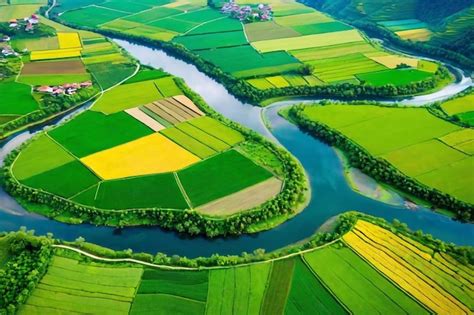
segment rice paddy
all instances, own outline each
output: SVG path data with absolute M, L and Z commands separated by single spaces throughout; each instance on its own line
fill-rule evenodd
M 119 31 L 130 35 L 179 44 L 234 77 L 245 80 L 252 87 L 262 90 L 273 88 L 279 89 L 294 86 L 313 86 L 344 83 L 361 84 L 368 82 L 372 85 L 381 86 L 386 84 L 405 85 L 434 76 L 433 66 L 426 64 L 421 68 L 417 59 L 412 59 L 386 52 L 362 37 L 358 30 L 318 11 L 300 4 L 272 1 L 273 12 L 275 17 L 272 21 L 253 23 L 242 23 L 204 5 L 190 5 L 184 6 L 177 3 L 145 3 L 133 7 L 127 6 L 128 1 L 117 0 L 84 7 L 78 10 L 65 9 L 65 13 L 61 15 L 61 19 L 69 23 Z M 396 31 L 412 33 L 400 33 L 401 36 L 422 40 L 424 35 L 419 30 L 425 30 L 419 22 L 409 20 L 387 23 L 387 27 L 398 27 Z M 300 75 L 299 70 L 303 64 L 315 65 L 315 71 L 305 79 Z M 394 70 L 400 64 L 408 65 L 410 71 L 393 73 L 383 71 Z M 374 77 L 358 78 L 364 74 L 374 74 Z M 419 29 L 410 29 L 409 24 L 412 28 L 418 25 Z M 296 79 L 287 81 L 286 76 Z
M 429 113 L 427 109 L 405 108 L 390 108 L 366 105 L 355 106 L 345 105 L 330 105 L 328 106 L 314 106 L 305 108 L 305 114 L 308 119 L 320 122 L 338 131 L 356 143 L 360 145 L 373 155 L 386 160 L 405 174 L 430 187 L 438 189 L 464 201 L 473 203 L 472 188 L 474 184 L 471 177 L 462 175 L 471 168 L 474 162 L 473 158 L 470 154 L 471 148 L 472 133 L 463 128 L 443 120 Z M 455 144 L 447 138 L 453 138 L 460 142 Z

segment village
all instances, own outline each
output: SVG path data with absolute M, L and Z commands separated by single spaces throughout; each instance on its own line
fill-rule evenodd
M 71 95 L 75 94 L 79 89 L 90 87 L 94 84 L 90 81 L 84 81 L 86 82 L 78 83 L 67 83 L 57 86 L 47 86 L 49 85 L 39 86 L 36 90 L 37 92 L 42 93 L 47 93 L 55 96 L 62 95 Z

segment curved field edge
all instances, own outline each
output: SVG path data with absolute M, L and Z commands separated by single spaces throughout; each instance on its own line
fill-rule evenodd
M 208 312 L 222 310 L 251 310 L 255 313 L 286 313 L 295 309 L 318 311 L 330 310 L 330 314 L 354 312 L 362 309 L 416 311 L 416 313 L 428 313 L 432 306 L 428 300 L 421 302 L 395 278 L 351 246 L 345 246 L 347 236 L 364 231 L 372 232 L 374 242 L 383 237 L 386 243 L 384 249 L 405 259 L 404 250 L 429 265 L 431 270 L 423 270 L 415 263 L 409 264 L 406 270 L 418 268 L 415 274 L 422 279 L 431 278 L 443 287 L 444 296 L 450 291 L 452 299 L 458 296 L 459 290 L 453 290 L 451 281 L 462 281 L 467 285 L 462 289 L 472 293 L 472 285 L 465 281 L 472 281 L 472 247 L 459 247 L 436 240 L 420 231 L 414 233 L 396 219 L 391 225 L 384 220 L 355 212 L 340 215 L 336 227 L 332 232 L 315 234 L 303 243 L 286 247 L 270 253 L 259 250 L 239 256 L 218 256 L 190 258 L 176 256 L 170 257 L 160 253 L 154 255 L 143 253 L 134 254 L 130 250 L 116 251 L 85 243 L 82 238 L 70 243 L 54 240 L 51 235 L 47 237 L 37 237 L 25 230 L 0 235 L 0 250 L 6 238 L 18 238 L 25 244 L 36 244 L 11 254 L 6 266 L 6 275 L 11 276 L 10 270 L 18 267 L 32 270 L 35 266 L 18 264 L 14 255 L 32 250 L 43 249 L 45 254 L 41 262 L 42 268 L 31 281 L 22 281 L 25 276 L 18 276 L 15 281 L 19 286 L 0 286 L 0 293 L 10 293 L 15 290 L 23 290 L 22 298 L 11 300 L 9 294 L 4 295 L 6 301 L 14 304 L 15 308 L 26 311 L 37 305 L 41 308 L 54 306 L 70 308 L 75 311 L 82 309 L 81 301 L 89 299 L 100 299 L 98 306 L 109 306 L 109 300 L 115 301 L 113 305 L 127 312 L 140 305 L 145 297 L 171 296 L 195 306 L 205 304 Z M 442 267 L 451 269 L 444 276 L 447 281 L 434 277 L 432 271 Z M 472 308 L 472 298 L 467 297 L 459 306 Z M 373 295 L 366 293 L 364 286 L 383 300 L 373 299 Z M 391 248 L 392 240 L 404 245 L 395 249 Z M 64 304 L 61 298 L 66 293 L 71 304 Z M 49 292 L 57 292 L 54 297 L 48 298 Z M 375 251 L 378 245 L 373 245 L 367 249 Z M 91 271 L 95 277 L 83 276 Z M 0 310 L 8 304 L 0 304 Z M 344 280 L 339 279 L 342 271 Z M 7 284 L 14 278 L 7 278 Z M 366 303 L 360 303 L 361 297 Z M 27 303 L 24 309 L 20 306 Z
M 204 234 L 211 237 L 230 234 L 253 233 L 271 228 L 282 223 L 302 210 L 309 200 L 309 184 L 302 167 L 296 159 L 287 151 L 258 134 L 243 127 L 225 118 L 207 105 L 202 98 L 186 86 L 183 80 L 174 77 L 175 82 L 185 95 L 201 108 L 207 115 L 242 133 L 248 139 L 253 140 L 272 152 L 281 162 L 283 166 L 284 181 L 282 189 L 278 195 L 265 203 L 252 209 L 228 216 L 216 217 L 204 215 L 194 210 L 177 211 L 168 209 L 157 209 L 103 210 L 92 207 L 83 206 L 63 198 L 41 190 L 28 187 L 20 183 L 13 174 L 12 167 L 21 150 L 37 138 L 31 139 L 13 152 L 5 159 L 5 175 L 3 182 L 6 191 L 15 197 L 29 210 L 53 218 L 70 223 L 79 223 L 88 222 L 99 225 L 120 226 L 156 225 L 164 228 L 192 234 Z
M 474 219 L 474 206 L 467 202 L 458 199 L 446 193 L 432 187 L 430 187 L 407 175 L 382 158 L 376 157 L 360 145 L 339 131 L 330 127 L 319 121 L 310 120 L 303 112 L 304 108 L 312 105 L 297 105 L 284 113 L 285 118 L 313 136 L 323 141 L 328 144 L 341 149 L 348 159 L 349 165 L 360 170 L 366 174 L 376 179 L 392 186 L 409 196 L 413 196 L 427 202 L 436 207 L 450 211 L 454 214 L 457 219 L 472 222 Z
M 309 96 L 318 97 L 329 97 L 341 99 L 368 98 L 398 97 L 411 95 L 415 95 L 435 90 L 443 79 L 437 77 L 429 82 L 416 82 L 403 86 L 399 86 L 389 85 L 380 87 L 374 86 L 362 86 L 349 83 L 345 83 L 336 85 L 318 86 L 302 86 L 275 88 L 260 90 L 256 88 L 243 79 L 239 79 L 222 71 L 219 67 L 205 60 L 197 54 L 194 53 L 183 46 L 172 42 L 168 42 L 120 32 L 115 30 L 96 28 L 78 25 L 62 20 L 58 17 L 51 17 L 57 22 L 78 29 L 91 31 L 114 38 L 125 40 L 155 48 L 161 49 L 171 55 L 184 61 L 192 63 L 201 71 L 213 78 L 225 86 L 227 90 L 240 99 L 255 104 L 266 105 L 268 99 Z M 443 74 L 450 73 L 445 68 Z

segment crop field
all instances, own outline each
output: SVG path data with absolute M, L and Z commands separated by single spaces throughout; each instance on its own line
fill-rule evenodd
M 358 253 L 394 282 L 409 293 L 434 312 L 439 313 L 469 313 L 474 304 L 469 287 L 469 279 L 460 276 L 455 278 L 444 265 L 431 262 L 432 257 L 409 244 L 389 231 L 370 223 L 359 220 L 355 229 L 344 236 L 344 240 Z
M 370 73 L 362 73 L 357 75 L 358 79 L 365 82 L 370 85 L 377 86 L 383 86 L 389 84 L 400 86 L 406 85 L 412 82 L 416 82 L 425 80 L 430 78 L 431 74 L 427 72 L 414 69 L 392 69 L 394 70 L 389 70 Z
M 95 6 L 91 6 L 75 10 L 66 12 L 61 15 L 61 19 L 77 25 L 89 26 L 90 27 L 95 27 L 99 25 L 127 15 L 128 13 Z
M 203 161 L 179 172 L 178 176 L 192 203 L 195 207 L 205 204 L 213 200 L 226 196 L 263 181 L 272 177 L 271 173 L 265 169 L 255 164 L 250 160 L 234 150 L 230 150 L 216 156 Z
M 304 255 L 304 260 L 315 274 L 319 277 L 340 301 L 355 314 L 376 313 L 397 314 L 404 311 L 410 314 L 428 314 L 417 302 L 413 300 L 401 290 L 380 274 L 356 254 L 346 247 L 339 248 L 332 246 L 321 250 L 312 252 Z
M 216 151 L 222 151 L 230 148 L 230 145 L 229 145 L 217 137 L 204 131 L 197 127 L 196 127 L 189 122 L 184 122 L 186 123 L 182 123 L 175 125 L 179 130 L 192 137 L 211 148 Z
M 177 37 L 173 40 L 176 43 L 184 45 L 187 48 L 191 50 L 197 50 L 219 48 L 225 47 L 246 45 L 247 43 L 244 32 L 242 31 L 233 31 L 231 32 L 227 32 L 207 34 L 192 35 Z
M 97 152 L 111 148 L 116 146 L 151 134 L 152 130 L 135 120 L 134 118 L 123 112 L 107 115 L 92 111 L 86 111 L 69 122 L 48 132 L 50 136 L 64 147 L 75 156 L 81 158 Z
M 31 93 L 31 87 L 27 85 L 14 82 L 0 82 L 0 95 L 2 95 L 2 101 L 0 104 L 0 113 L 3 115 L 9 114 L 16 115 L 22 115 L 27 114 L 38 109 L 39 105 L 33 97 Z
M 142 268 L 118 267 L 106 267 L 80 263 L 76 260 L 55 256 L 52 263 L 49 267 L 48 271 L 35 289 L 33 294 L 29 297 L 27 303 L 21 307 L 18 314 L 65 313 L 106 313 L 111 312 L 125 314 L 129 312 L 131 304 L 134 298 L 136 288 L 139 284 Z
M 243 141 L 245 139 L 241 133 L 226 126 L 214 119 L 209 117 L 202 117 L 194 119 L 189 122 L 196 127 L 208 133 L 208 134 L 216 136 L 229 145 L 233 146 Z
M 118 64 L 110 62 L 105 62 L 103 63 L 91 64 L 87 65 L 87 69 L 93 74 L 95 78 L 103 89 L 107 89 L 113 86 L 129 76 L 132 75 L 136 68 L 136 65 L 126 64 L 128 63 Z
M 183 132 L 178 129 L 174 127 L 172 128 L 168 128 L 160 132 L 167 137 L 193 154 L 197 156 L 202 159 L 213 155 L 217 153 L 216 151 Z
M 119 11 L 123 11 L 131 13 L 136 13 L 145 10 L 149 9 L 152 7 L 143 3 L 138 3 L 133 1 L 115 0 L 110 0 L 97 4 L 101 7 L 115 10 Z
M 0 12 L 0 22 L 7 22 L 10 20 L 23 18 L 29 16 L 34 13 L 39 9 L 40 5 L 36 4 L 16 4 L 14 5 L 2 6 Z
M 59 48 L 62 49 L 81 48 L 82 46 L 80 38 L 78 33 L 68 33 L 58 32 L 57 35 L 59 44 Z
M 369 58 L 380 64 L 381 64 L 388 68 L 393 69 L 397 68 L 400 64 L 404 64 L 414 68 L 417 68 L 420 61 L 417 59 L 408 57 L 404 57 L 395 55 L 383 54 L 381 54 L 383 53 L 372 56 L 369 57 Z M 425 67 L 429 67 L 427 63 L 425 63 Z
M 93 111 L 101 112 L 108 115 L 114 113 L 127 109 L 150 103 L 163 97 L 159 91 L 154 80 L 138 82 L 119 86 L 106 92 L 92 107 Z
M 335 22 L 318 23 L 314 24 L 296 25 L 292 27 L 295 30 L 302 35 L 307 35 L 324 33 L 328 33 L 342 31 L 350 30 L 353 28 L 352 27 L 346 24 L 344 24 L 340 22 L 334 21 Z
M 150 135 L 85 157 L 80 160 L 100 177 L 107 180 L 128 177 L 144 175 L 177 171 L 200 161 L 199 158 L 159 133 L 155 133 Z
M 250 42 L 283 38 L 294 37 L 301 36 L 298 32 L 289 27 L 283 26 L 274 22 L 273 20 L 268 22 L 252 23 L 245 24 L 245 30 L 247 37 Z
M 59 74 L 55 75 L 54 74 L 44 75 L 22 75 L 18 78 L 17 82 L 30 85 L 58 85 L 66 83 L 78 83 L 86 81 L 90 81 L 91 77 L 87 72 L 83 74 L 73 74 L 63 75 Z
M 52 74 L 85 74 L 86 72 L 83 63 L 79 60 L 74 60 L 70 61 L 63 61 L 41 62 L 34 62 L 26 63 L 22 69 L 21 74 L 24 75 L 29 75 Z
M 132 108 L 124 111 L 154 131 L 159 131 L 166 128 L 165 127 L 165 126 L 161 124 L 157 121 L 152 118 L 138 108 Z
M 91 188 L 74 197 L 73 200 L 81 204 L 94 206 L 101 209 L 113 209 L 117 210 L 128 209 L 143 209 L 152 208 L 175 209 L 187 209 L 189 207 L 176 181 L 175 176 L 171 173 L 164 173 L 117 180 L 100 182 L 100 185 Z
M 58 59 L 69 58 L 80 57 L 81 55 L 81 49 L 77 48 L 71 48 L 69 49 L 48 50 L 40 51 L 35 51 L 31 52 L 31 56 L 30 57 L 31 61 L 43 60 Z
M 46 135 L 41 135 L 38 139 L 29 145 L 21 153 L 16 160 L 13 169 L 15 176 L 19 181 L 42 173 L 64 165 L 75 160 L 73 156 L 68 153 L 60 146 L 49 137 Z
M 50 50 L 59 49 L 59 44 L 58 39 L 55 35 L 50 37 L 34 38 L 26 38 L 16 39 L 12 40 L 12 47 L 19 50 L 28 49 L 29 51 L 44 50 Z
M 126 20 L 139 23 L 147 24 L 154 21 L 171 16 L 182 13 L 183 11 L 177 9 L 165 7 L 156 7 L 149 10 L 136 14 L 125 17 L 122 19 Z
M 457 115 L 461 113 L 474 112 L 474 93 L 470 93 L 470 94 L 457 98 L 445 102 L 441 105 L 443 110 L 450 116 Z
M 421 28 L 419 29 L 414 29 L 395 32 L 399 37 L 403 39 L 407 39 L 415 41 L 427 41 L 431 38 L 432 34 L 433 33 L 429 30 L 425 28 Z
M 439 140 L 452 133 L 463 129 L 459 126 L 449 123 L 430 114 L 426 109 L 404 108 L 392 108 L 364 105 L 356 106 L 336 105 L 328 106 L 305 107 L 305 114 L 311 120 L 321 122 L 337 130 L 364 148 L 373 155 L 385 159 L 408 176 L 412 177 L 424 184 L 435 188 L 468 202 L 473 202 L 472 189 L 474 183 L 472 177 L 463 175 L 472 167 L 473 157 L 447 145 Z M 464 142 L 469 143 L 469 136 Z M 466 151 L 470 152 L 467 146 Z
M 236 31 L 242 31 L 243 27 L 242 28 L 242 23 L 234 19 L 225 18 L 221 18 L 214 21 L 208 22 L 199 26 L 192 30 L 186 33 L 189 35 L 207 34 L 211 33 L 229 32 Z
M 254 42 L 251 45 L 261 52 L 269 52 L 281 50 L 293 50 L 324 46 L 363 41 L 363 39 L 357 30 L 347 30 L 349 31 L 334 32 L 321 34 L 308 35 L 291 38 L 277 39 Z

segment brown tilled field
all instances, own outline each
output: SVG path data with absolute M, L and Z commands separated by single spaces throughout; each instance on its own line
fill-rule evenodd
M 53 74 L 82 74 L 87 72 L 81 60 L 71 60 L 69 61 L 62 61 L 40 62 L 31 62 L 25 64 L 22 70 L 22 75 L 30 75 Z

